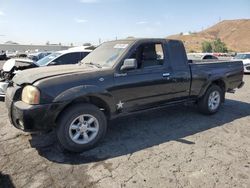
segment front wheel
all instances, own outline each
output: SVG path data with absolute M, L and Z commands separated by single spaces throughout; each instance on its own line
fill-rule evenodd
M 61 114 L 58 122 L 57 129 L 57 135 L 59 142 L 63 148 L 69 151 L 74 152 L 82 152 L 89 149 L 93 148 L 104 136 L 106 132 L 107 127 L 107 123 L 106 118 L 102 111 L 95 106 L 90 104 L 79 104 L 81 105 L 76 105 L 69 108 Z
M 222 90 L 219 86 L 215 85 L 211 85 L 207 90 L 205 94 L 198 102 L 198 106 L 200 111 L 205 114 L 212 114 L 216 113 L 219 109 L 221 105 L 223 98 L 223 92 Z

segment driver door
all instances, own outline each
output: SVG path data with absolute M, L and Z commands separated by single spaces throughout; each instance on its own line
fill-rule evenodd
M 136 69 L 132 70 L 124 70 L 126 71 L 116 73 L 114 76 L 115 87 L 111 91 L 116 101 L 118 108 L 120 108 L 122 103 L 122 111 L 131 112 L 135 111 L 149 108 L 158 105 L 163 101 L 166 101 L 168 98 L 168 94 L 172 89 L 168 89 L 171 82 L 163 75 L 167 75 L 168 69 L 166 65 L 166 61 L 163 48 L 164 44 L 161 42 L 151 42 L 149 43 L 144 43 L 138 46 L 135 51 L 128 59 L 135 58 L 138 65 Z

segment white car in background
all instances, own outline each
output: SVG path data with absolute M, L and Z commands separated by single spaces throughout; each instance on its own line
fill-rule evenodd
M 234 59 L 239 60 L 241 60 L 243 62 L 244 68 L 244 73 L 250 73 L 250 52 L 245 52 L 247 53 L 238 53 L 234 58 Z
M 199 61 L 202 60 L 219 60 L 217 59 L 219 58 L 214 55 L 210 53 L 188 53 L 187 56 L 189 60 Z

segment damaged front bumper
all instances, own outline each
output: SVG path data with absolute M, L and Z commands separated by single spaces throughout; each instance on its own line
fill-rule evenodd
M 31 105 L 26 103 L 20 100 L 21 99 L 17 96 L 20 96 L 21 88 L 15 87 L 17 88 L 9 86 L 7 90 L 5 98 L 5 103 L 8 113 L 9 119 L 12 125 L 13 125 L 17 128 L 27 132 L 45 132 L 50 130 L 55 126 L 56 120 L 61 111 L 63 110 L 68 103 L 51 103 L 47 104 Z

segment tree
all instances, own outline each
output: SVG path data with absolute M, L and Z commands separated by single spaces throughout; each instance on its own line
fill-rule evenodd
M 218 38 L 218 40 L 217 38 L 214 42 L 213 40 L 213 51 L 216 52 L 224 53 L 228 52 L 228 50 L 225 43 L 221 41 L 222 40 Z
M 227 53 L 228 51 L 227 47 L 225 43 L 221 41 L 222 40 L 218 38 L 218 39 L 215 40 L 211 42 L 207 41 L 202 42 L 202 52 L 205 53 L 205 52 L 209 53 L 213 52 L 222 53 Z
M 213 51 L 212 44 L 211 42 L 205 41 L 203 42 L 202 43 L 202 52 L 205 53 L 205 52 L 210 53 Z

